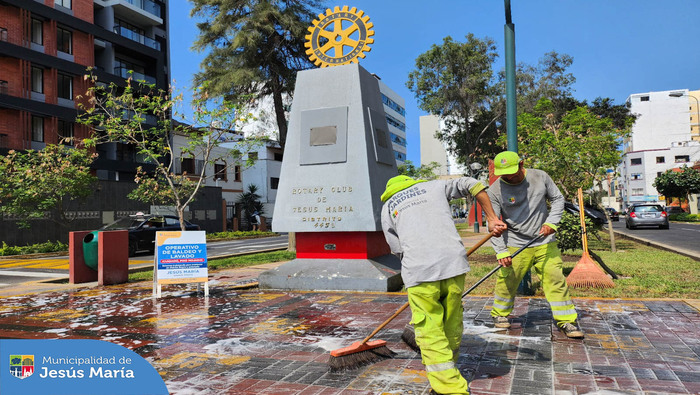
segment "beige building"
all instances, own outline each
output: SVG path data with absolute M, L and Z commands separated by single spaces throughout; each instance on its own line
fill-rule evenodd
M 457 163 L 456 157 L 450 154 L 443 143 L 435 137 L 435 133 L 445 126 L 443 122 L 437 115 L 429 115 L 425 116 L 421 116 L 419 120 L 420 136 L 420 157 L 421 165 L 426 165 L 432 162 L 436 162 L 441 165 L 434 172 L 440 176 L 461 176 L 469 173 L 468 169 Z

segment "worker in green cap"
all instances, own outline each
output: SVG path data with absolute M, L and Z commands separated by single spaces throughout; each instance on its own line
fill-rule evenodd
M 563 213 L 565 200 L 563 196 L 549 175 L 544 171 L 524 168 L 523 162 L 516 152 L 505 151 L 498 154 L 494 159 L 494 174 L 501 177 L 489 188 L 488 193 L 496 213 L 508 226 L 502 237 L 491 240 L 499 262 L 503 267 L 497 274 L 494 299 L 491 314 L 496 328 L 510 328 L 511 324 L 508 318 L 514 307 L 515 295 L 519 284 L 526 273 L 533 268 L 540 279 L 545 296 L 551 307 L 553 316 L 558 328 L 569 338 L 584 338 L 584 333 L 578 327 L 576 310 L 569 293 L 569 289 L 562 271 L 563 262 L 556 241 L 555 234 Z M 514 258 L 510 258 L 513 252 L 537 236 L 541 238 Z M 549 201 L 551 208 L 546 207 Z
M 449 200 L 466 197 L 471 204 L 474 199 L 480 203 L 487 216 L 489 231 L 498 237 L 505 229 L 505 224 L 497 218 L 482 183 L 472 178 L 466 177 L 449 180 L 417 180 L 407 176 L 398 176 L 390 179 L 381 198 L 384 204 L 381 210 L 381 221 L 384 234 L 392 252 L 401 259 L 402 266 L 401 275 L 408 294 L 416 340 L 433 392 L 440 394 L 468 394 L 468 384 L 456 366 L 463 330 L 463 310 L 461 299 L 465 284 L 465 274 L 469 269 L 465 248 L 455 227 Z

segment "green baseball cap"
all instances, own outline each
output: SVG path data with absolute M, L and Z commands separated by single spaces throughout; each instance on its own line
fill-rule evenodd
M 381 196 L 381 201 L 386 202 L 392 196 L 398 192 L 411 186 L 421 182 L 425 182 L 425 180 L 416 180 L 408 176 L 403 175 L 399 175 L 389 179 L 386 185 L 386 189 Z
M 508 175 L 513 174 L 517 172 L 519 168 L 519 164 L 521 160 L 517 153 L 512 151 L 503 151 L 497 155 L 494 159 L 494 175 L 498 176 L 503 175 Z

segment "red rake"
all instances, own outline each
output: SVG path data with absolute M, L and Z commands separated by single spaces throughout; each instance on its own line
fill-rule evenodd
M 362 341 L 356 342 L 347 347 L 331 351 L 331 355 L 328 363 L 331 371 L 340 371 L 353 369 L 385 359 L 394 357 L 395 353 L 386 346 L 386 341 L 382 340 L 368 341 L 407 308 L 408 308 L 410 303 L 406 302 L 390 317 L 365 338 Z M 488 234 L 467 252 L 467 256 L 472 253 L 492 237 L 492 235 Z
M 582 237 L 583 255 L 567 278 L 568 285 L 574 288 L 612 288 L 615 284 L 601 268 L 593 261 L 588 252 L 587 234 L 586 231 L 583 204 L 582 188 L 578 188 L 578 198 L 580 218 L 582 230 Z

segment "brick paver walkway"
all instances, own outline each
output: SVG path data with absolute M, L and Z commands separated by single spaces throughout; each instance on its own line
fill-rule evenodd
M 235 289 L 245 276 L 235 271 L 216 272 L 208 300 L 196 294 L 194 287 L 166 286 L 163 299 L 151 299 L 152 287 L 148 282 L 98 288 L 77 289 L 0 298 L 0 337 L 37 339 L 56 338 L 101 339 L 125 346 L 146 358 L 159 371 L 172 394 L 428 394 L 429 388 L 419 356 L 399 340 L 410 313 L 404 312 L 376 337 L 387 341 L 397 357 L 352 371 L 331 374 L 327 367 L 329 351 L 362 339 L 406 301 L 404 293 L 289 292 Z M 588 333 L 584 341 L 568 339 L 556 330 L 546 301 L 538 298 L 517 298 L 511 330 L 498 332 L 488 326 L 491 297 L 467 297 L 465 303 L 465 330 L 459 365 L 474 394 L 632 394 L 643 393 L 700 394 L 700 312 L 689 303 L 678 300 L 610 300 L 576 299 L 582 328 Z

